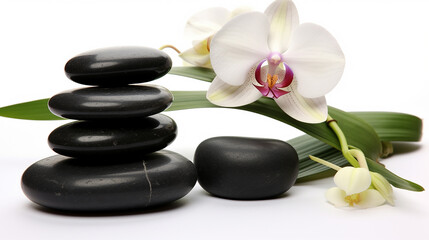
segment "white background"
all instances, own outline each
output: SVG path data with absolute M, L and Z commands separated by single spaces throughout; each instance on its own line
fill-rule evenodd
M 280 198 L 261 201 L 234 201 L 215 198 L 207 194 L 197 185 L 189 195 L 162 211 L 116 216 L 65 216 L 43 211 L 28 200 L 20 189 L 20 177 L 24 170 L 35 161 L 53 155 L 46 142 L 48 133 L 67 121 L 31 121 L 0 118 L 0 239 L 239 239 L 426 239 L 429 235 L 427 225 L 429 218 L 429 196 L 427 192 L 418 193 L 395 189 L 396 206 L 385 205 L 368 210 L 338 209 L 325 202 L 324 192 L 333 185 L 332 178 L 297 185 Z M 82 87 L 64 77 L 63 67 L 67 60 L 77 54 L 92 49 L 111 46 L 138 45 L 157 48 L 165 44 L 172 44 L 183 50 L 192 45 L 183 38 L 183 28 L 188 17 L 200 10 L 215 6 L 222 6 L 231 9 L 245 5 L 262 12 L 271 1 L 236 0 L 184 1 L 165 0 L 149 1 L 114 0 L 94 1 L 89 0 L 55 1 L 0 0 L 0 106 L 49 97 L 63 90 Z M 312 22 L 324 26 L 337 38 L 346 56 L 346 68 L 341 83 L 327 96 L 328 104 L 347 111 L 398 111 L 417 115 L 424 119 L 428 119 L 429 37 L 429 5 L 428 1 L 365 0 L 356 1 L 338 0 L 295 0 L 302 22 Z M 191 159 L 198 144 L 206 138 L 223 135 L 274 138 L 286 140 L 298 136 L 299 132 L 291 127 L 265 117 L 241 111 L 224 109 L 188 110 L 168 113 L 179 125 L 179 136 L 168 148 Z M 400 145 L 395 155 L 383 161 L 389 169 L 401 176 L 429 187 L 428 141 L 425 135 L 420 143 Z M 209 84 L 180 77 L 168 75 L 154 82 L 173 90 L 206 90 Z M 173 51 L 166 50 L 172 56 L 175 67 L 182 64 Z

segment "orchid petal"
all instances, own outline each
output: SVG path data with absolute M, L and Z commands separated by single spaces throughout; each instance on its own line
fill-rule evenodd
M 190 18 L 186 24 L 185 29 L 185 37 L 191 40 L 202 40 L 214 34 L 229 20 L 230 16 L 230 12 L 224 8 L 219 7 L 217 8 L 211 8 L 203 10 L 197 13 Z
M 350 195 L 362 192 L 368 189 L 371 183 L 371 177 L 368 169 L 363 168 L 345 167 L 337 172 L 334 177 L 334 182 L 338 187 L 346 192 L 346 195 Z
M 328 109 L 325 97 L 313 98 L 305 98 L 298 93 L 297 89 L 297 84 L 295 79 L 288 88 L 285 89 L 290 92 L 282 96 L 275 100 L 281 109 L 287 114 L 291 117 L 297 120 L 302 122 L 313 123 L 317 123 L 324 122 L 327 118 L 328 113 Z
M 385 200 L 381 194 L 376 190 L 372 189 L 369 189 L 365 191 L 360 193 L 360 200 L 357 204 L 356 202 L 356 207 L 361 208 L 367 208 L 376 207 L 383 204 L 385 201 Z
M 192 42 L 193 46 L 193 49 L 199 54 L 208 54 L 210 53 L 209 44 L 210 44 L 209 41 L 210 41 L 209 38 L 205 38 L 207 39 L 201 40 L 196 41 L 198 40 Z
M 266 16 L 261 13 L 254 12 L 241 15 L 234 18 L 223 26 L 224 27 L 215 34 L 211 42 L 210 51 L 211 62 L 214 70 L 219 78 L 230 85 L 237 86 L 242 84 L 246 81 L 249 70 L 255 65 L 268 55 L 270 51 L 267 45 L 267 40 L 269 28 L 269 23 Z
M 212 82 L 207 92 L 207 99 L 212 103 L 216 105 L 227 107 L 236 107 L 246 105 L 251 103 L 259 99 L 262 95 L 255 87 L 252 83 L 253 76 L 250 74 L 248 75 L 249 80 L 243 84 L 239 86 L 232 86 L 222 81 L 220 78 L 216 77 Z M 252 72 L 254 75 L 254 69 Z
M 194 47 L 187 50 L 179 54 L 179 58 L 180 57 L 185 61 L 193 65 L 198 66 L 204 67 L 211 68 L 210 57 L 209 52 L 207 49 L 207 40 L 204 40 L 194 46 Z
M 325 195 L 327 200 L 331 203 L 337 207 L 345 207 L 349 205 L 349 203 L 345 201 L 346 194 L 345 191 L 344 191 L 337 187 L 336 187 L 328 189 Z
M 232 18 L 238 16 L 242 14 L 247 13 L 254 11 L 251 7 L 245 6 L 240 6 L 242 7 L 235 8 L 231 13 L 230 18 Z
M 265 11 L 265 15 L 266 14 L 270 22 L 269 46 L 271 50 L 277 52 L 281 53 L 285 52 L 288 48 L 291 35 L 294 30 L 298 27 L 299 23 L 299 19 L 298 12 L 293 2 L 289 0 L 277 0 L 270 5 Z
M 323 28 L 317 25 L 309 23 L 305 23 L 300 25 L 294 32 L 290 42 L 289 50 L 283 54 L 285 61 L 292 69 L 298 82 L 298 91 L 302 96 L 310 98 L 319 97 L 323 96 L 331 90 L 339 81 L 343 73 L 345 62 L 344 56 L 342 50 L 333 36 Z

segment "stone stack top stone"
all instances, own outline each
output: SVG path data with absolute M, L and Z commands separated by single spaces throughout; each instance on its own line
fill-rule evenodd
M 160 50 L 146 47 L 138 47 L 127 46 L 123 47 L 112 47 L 93 50 L 82 53 L 70 59 L 65 66 L 65 73 L 68 78 L 77 83 L 85 85 L 98 86 L 122 86 L 130 84 L 148 82 L 159 78 L 168 73 L 172 66 L 172 62 L 169 56 Z

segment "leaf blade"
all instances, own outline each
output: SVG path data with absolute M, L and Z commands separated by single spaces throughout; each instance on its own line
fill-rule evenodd
M 305 152 L 300 154 L 308 154 L 300 157 L 300 165 L 303 166 L 305 161 L 310 161 L 314 163 L 306 163 L 314 167 L 313 171 L 306 172 L 301 168 L 298 180 L 299 182 L 312 180 L 332 175 L 336 172 L 318 165 L 307 157 L 310 155 L 318 155 L 322 157 L 325 155 L 329 160 L 334 162 L 340 166 L 344 166 L 348 164 L 339 151 L 335 151 L 332 147 L 339 149 L 339 143 L 329 127 L 324 124 L 305 124 L 292 119 L 283 113 L 280 108 L 271 104 L 268 99 L 262 99 L 254 103 L 237 109 L 245 110 L 265 115 L 289 124 L 304 131 L 308 134 L 321 140 L 328 144 L 322 151 L 317 154 L 313 152 Z M 363 121 L 357 116 L 353 117 L 349 114 L 337 109 L 330 107 L 329 110 L 331 115 L 336 119 L 346 135 L 350 144 L 362 149 L 369 158 L 377 160 L 381 152 L 381 141 L 371 125 Z M 170 111 L 195 108 L 219 107 L 212 104 L 205 99 L 205 92 L 174 92 L 175 102 L 168 110 Z M 421 191 L 424 189 L 417 184 L 401 178 L 384 168 L 377 168 L 376 171 L 383 175 L 390 176 L 389 180 L 394 186 L 408 190 Z M 391 139 L 400 139 L 400 132 L 398 136 L 390 136 Z M 314 147 L 316 142 L 313 141 L 307 145 Z M 361 127 L 356 130 L 355 126 Z M 377 120 L 372 120 L 373 124 Z M 324 134 L 319 135 L 322 131 Z
M 64 119 L 53 114 L 49 111 L 48 104 L 49 99 L 47 98 L 45 99 L 41 99 L 28 102 L 20 103 L 0 108 L 0 116 L 11 118 L 29 120 L 62 120 Z
M 331 107 L 329 109 L 331 115 L 336 119 L 346 135 L 350 144 L 360 148 L 369 157 L 377 160 L 380 155 L 382 150 L 380 141 L 377 135 L 371 126 L 357 117 L 353 115 Z M 308 134 L 340 150 L 340 146 L 337 138 L 328 125 L 324 123 L 316 124 L 311 124 L 300 122 L 290 117 L 283 112 L 272 99 L 266 98 L 261 98 L 261 99 L 251 104 L 236 108 L 264 115 L 283 122 L 303 131 Z M 174 98 L 175 100 L 172 105 L 167 111 L 171 111 L 194 108 L 220 107 L 210 103 L 206 98 L 206 91 L 173 91 Z M 355 128 L 359 125 L 359 129 Z
M 370 124 L 375 130 L 379 136 L 383 141 L 420 141 L 422 136 L 422 130 L 423 124 L 422 120 L 416 116 L 402 113 L 390 112 L 352 112 L 352 114 L 357 116 Z
M 208 82 L 210 82 L 214 79 L 216 75 L 213 70 L 209 68 L 199 67 L 173 67 L 169 72 L 169 74 L 175 75 L 192 78 Z

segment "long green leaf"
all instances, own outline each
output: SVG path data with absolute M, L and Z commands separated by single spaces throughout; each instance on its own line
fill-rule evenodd
M 369 157 L 377 160 L 381 153 L 381 147 L 380 140 L 372 127 L 364 121 L 354 115 L 341 111 L 341 110 L 330 107 L 329 112 L 338 122 L 338 123 L 346 135 L 350 144 L 359 148 Z M 296 120 L 290 117 L 283 112 L 272 99 L 266 98 L 261 98 L 261 99 L 251 104 L 237 108 L 239 109 L 253 112 L 273 118 L 288 124 L 318 139 L 335 148 L 340 149 L 339 143 L 334 133 L 325 123 L 313 124 L 304 123 Z M 173 104 L 168 110 L 170 111 L 195 108 L 219 107 L 206 100 L 206 92 L 202 91 L 175 91 L 173 94 L 175 99 Z
M 407 114 L 400 113 L 386 112 L 354 112 L 351 114 L 355 115 L 369 123 L 375 130 L 380 138 L 384 141 L 420 141 L 422 134 L 422 128 L 423 124 L 421 119 L 415 116 Z
M 205 81 L 210 82 L 213 80 L 216 75 L 212 69 L 200 67 L 173 67 L 169 72 L 169 74 L 182 76 L 196 79 Z
M 16 104 L 0 108 L 0 116 L 11 118 L 19 119 L 34 120 L 59 120 L 63 119 L 51 113 L 48 108 L 48 99 L 42 99 L 34 101 Z
M 347 137 L 350 144 L 363 150 L 370 159 L 378 159 L 381 152 L 381 141 L 376 133 L 370 125 L 358 117 L 334 108 L 330 107 L 329 112 L 337 121 Z M 249 111 L 265 115 L 289 124 L 299 129 L 333 147 L 339 150 L 339 144 L 331 129 L 324 124 L 308 124 L 296 121 L 288 116 L 270 99 L 264 98 L 256 102 L 239 108 L 240 109 Z M 341 153 L 328 146 L 324 147 L 322 143 L 305 142 L 307 148 L 312 148 L 307 151 L 302 152 L 300 159 L 306 160 L 309 167 L 305 168 L 304 160 L 300 164 L 301 169 L 298 181 L 307 181 L 326 176 L 332 175 L 334 172 L 319 164 L 309 163 L 308 155 L 314 155 L 324 158 L 341 166 L 347 165 L 347 161 L 342 157 Z M 175 99 L 175 103 L 167 110 L 171 111 L 194 108 L 202 108 L 217 107 L 206 100 L 205 96 L 206 92 L 173 92 Z M 393 174 L 385 168 L 377 168 L 376 171 L 383 175 L 390 176 L 389 180 L 394 186 L 410 190 L 419 191 L 424 190 L 421 186 L 403 179 Z M 376 125 L 377 119 L 371 121 Z

